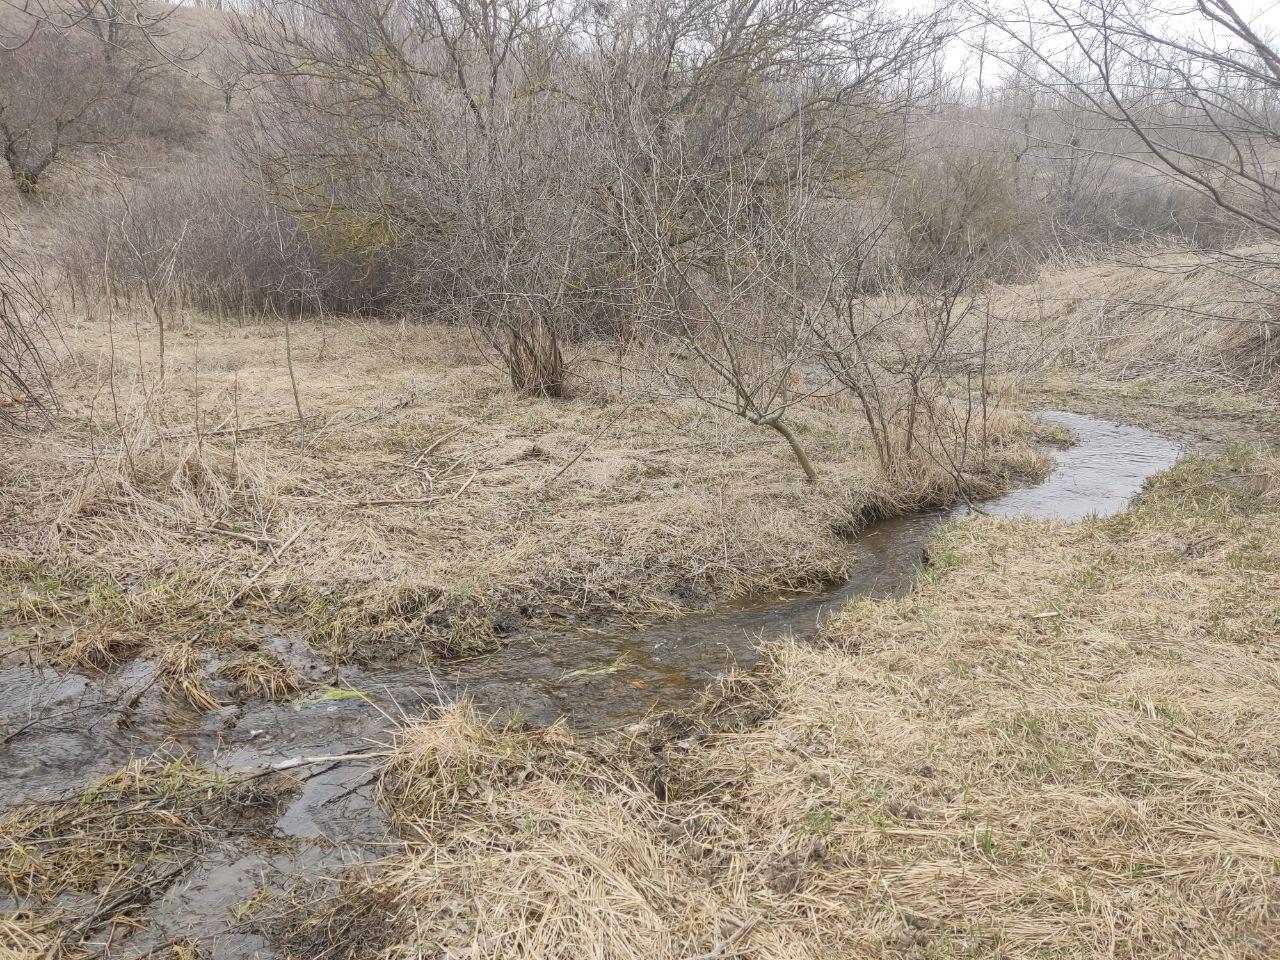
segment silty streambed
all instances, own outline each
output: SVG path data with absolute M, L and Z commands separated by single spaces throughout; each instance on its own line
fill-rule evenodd
M 707 685 L 734 667 L 754 664 L 762 646 L 781 637 L 813 635 L 825 617 L 856 597 L 887 597 L 909 591 L 921 567 L 925 544 L 937 526 L 965 512 L 968 507 L 872 523 L 851 543 L 850 580 L 821 593 L 761 595 L 653 626 L 540 632 L 519 636 L 494 653 L 434 670 L 342 670 L 341 682 L 365 695 L 343 699 L 312 695 L 291 703 L 253 702 L 202 713 L 176 714 L 154 681 L 154 664 L 138 660 L 105 677 L 92 678 L 47 668 L 13 665 L 0 670 L 0 794 L 7 804 L 73 795 L 89 782 L 167 744 L 183 748 L 197 760 L 230 771 L 253 769 L 295 757 L 348 753 L 386 742 L 396 719 L 467 693 L 482 713 L 517 714 L 538 725 L 564 718 L 577 730 L 594 733 L 620 729 L 656 710 L 687 708 Z M 110 955 L 137 955 L 176 936 L 217 937 L 219 957 L 271 955 L 256 933 L 228 930 L 230 908 L 250 897 L 264 876 L 338 871 L 344 863 L 377 855 L 386 831 L 372 798 L 373 769 L 369 763 L 334 763 L 310 766 L 302 786 L 275 823 L 274 834 L 293 841 L 274 853 L 250 847 L 223 849 L 204 859 L 149 908 L 144 927 Z M 1038 416 L 1074 431 L 1077 444 L 1057 454 L 1052 473 L 1044 482 L 981 504 L 982 512 L 999 516 L 1075 520 L 1122 511 L 1150 476 L 1172 465 L 1181 453 L 1178 443 L 1149 431 L 1076 414 L 1046 411 Z M 293 639 L 266 636 L 266 646 L 319 681 L 332 681 L 331 669 Z

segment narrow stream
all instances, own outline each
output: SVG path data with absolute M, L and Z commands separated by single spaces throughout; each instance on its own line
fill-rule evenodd
M 823 618 L 857 597 L 888 597 L 908 591 L 919 572 L 926 542 L 938 526 L 969 511 L 966 507 L 881 521 L 868 526 L 851 545 L 851 579 L 821 593 L 766 594 L 648 627 L 548 633 L 523 637 L 495 654 L 459 666 L 441 675 L 469 690 L 481 709 L 517 711 L 534 723 L 547 723 L 564 716 L 579 730 L 613 730 L 653 710 L 687 707 L 708 684 L 731 668 L 752 665 L 764 645 L 785 635 L 803 637 L 815 633 Z M 1150 476 L 1173 465 L 1181 452 L 1178 443 L 1150 431 L 1072 413 L 1044 412 L 1041 419 L 1071 429 L 1078 443 L 1057 454 L 1051 475 L 1038 485 L 1016 490 L 979 506 L 982 512 L 997 516 L 1075 521 L 1122 512 Z
M 538 725 L 563 718 L 582 733 L 619 730 L 655 711 L 685 708 L 717 677 L 758 660 L 762 646 L 785 635 L 812 636 L 826 616 L 856 597 L 888 597 L 908 591 L 920 570 L 925 544 L 933 531 L 968 507 L 873 523 L 851 543 L 851 579 L 822 593 L 761 595 L 653 626 L 542 632 L 519 637 L 492 654 L 439 669 L 342 670 L 341 683 L 364 694 L 347 698 L 312 696 L 290 703 L 260 702 L 177 716 L 154 681 L 154 665 L 140 660 L 100 679 L 17 663 L 0 669 L 0 794 L 7 804 L 72 795 L 93 779 L 117 769 L 131 757 L 149 755 L 166 744 L 182 747 L 198 760 L 232 771 L 256 768 L 293 757 L 341 754 L 385 742 L 396 719 L 466 693 L 483 713 L 517 714 Z M 271 855 L 255 850 L 219 852 L 203 862 L 151 911 L 145 930 L 131 940 L 131 952 L 174 935 L 222 935 L 230 906 L 248 897 L 264 872 L 296 875 L 375 855 L 387 832 L 372 795 L 373 770 L 366 764 L 335 764 L 314 769 L 274 827 L 277 835 L 299 841 L 288 852 Z M 1047 480 L 980 505 L 985 514 L 1070 521 L 1122 512 L 1151 475 L 1171 466 L 1181 453 L 1178 443 L 1149 431 L 1077 414 L 1048 412 L 1038 416 L 1073 430 L 1078 443 L 1058 455 Z M 320 681 L 329 668 L 295 639 L 266 637 L 272 649 Z M 259 937 L 236 934 L 229 956 L 266 956 Z
M 785 635 L 813 635 L 823 618 L 856 596 L 887 597 L 909 590 L 920 569 L 925 544 L 935 528 L 969 509 L 963 508 L 875 522 L 851 542 L 850 579 L 822 593 L 767 593 L 651 626 L 534 632 L 515 638 L 494 653 L 439 668 L 376 670 L 342 669 L 341 684 L 368 695 L 349 699 L 304 698 L 294 703 L 262 702 L 176 717 L 153 681 L 154 664 L 138 660 L 101 679 L 13 663 L 0 671 L 0 779 L 0 791 L 11 800 L 59 793 L 168 740 L 237 769 L 304 753 L 336 753 L 384 737 L 390 724 L 383 712 L 408 715 L 466 693 L 483 714 L 518 715 L 539 726 L 563 718 L 581 732 L 617 730 L 656 710 L 685 708 L 718 676 L 757 661 L 762 646 Z M 1072 520 L 1121 512 L 1151 475 L 1172 465 L 1181 453 L 1177 442 L 1149 431 L 1077 414 L 1046 411 L 1040 417 L 1073 430 L 1078 442 L 1058 454 L 1048 479 L 980 505 L 982 512 L 999 516 Z M 328 666 L 294 637 L 269 636 L 268 647 L 318 680 L 331 676 Z M 132 714 L 122 722 L 118 706 L 144 690 Z

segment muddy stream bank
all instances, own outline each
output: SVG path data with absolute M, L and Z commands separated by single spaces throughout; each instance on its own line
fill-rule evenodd
M 267 635 L 263 644 L 323 687 L 292 702 L 252 702 L 199 713 L 178 713 L 155 682 L 153 664 L 138 660 L 102 678 L 0 661 L 0 790 L 4 805 L 68 797 L 135 757 L 178 747 L 200 762 L 225 771 L 256 769 L 293 758 L 350 753 L 383 745 L 398 720 L 466 694 L 483 714 L 519 715 L 534 725 L 564 720 L 583 733 L 606 733 L 636 723 L 655 711 L 685 708 L 721 675 L 756 662 L 763 646 L 783 636 L 811 636 L 825 618 L 855 597 L 887 597 L 909 591 L 920 570 L 926 543 L 937 526 L 964 513 L 968 507 L 873 523 L 851 542 L 850 579 L 822 593 L 760 595 L 658 625 L 530 633 L 515 638 L 491 654 L 443 667 L 394 670 L 333 669 L 294 638 Z M 269 829 L 279 845 L 228 842 L 194 864 L 148 907 L 141 929 L 110 947 L 109 956 L 136 957 L 179 936 L 216 943 L 216 957 L 271 956 L 267 943 L 250 925 L 236 924 L 232 911 L 265 884 L 279 887 L 291 874 L 336 874 L 344 864 L 381 855 L 387 832 L 372 795 L 374 770 L 370 762 L 313 763 Z M 1000 516 L 1076 520 L 1122 511 L 1150 476 L 1174 464 L 1180 453 L 1179 443 L 1150 431 L 1077 414 L 1048 412 L 1039 415 L 1074 432 L 1077 444 L 1055 454 L 1054 470 L 1045 481 L 979 505 L 982 512 Z M 0 912 L 22 906 L 0 898 Z

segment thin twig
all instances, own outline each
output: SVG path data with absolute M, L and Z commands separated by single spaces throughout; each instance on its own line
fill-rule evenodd
M 731 947 L 758 923 L 759 917 L 753 916 L 739 923 L 729 936 L 710 951 L 693 958 L 691 960 L 722 960 L 727 954 Z
M 278 551 L 252 575 L 223 608 L 224 613 L 234 607 L 252 587 L 263 574 L 277 563 L 285 552 L 309 526 L 311 521 L 306 521 L 285 541 Z

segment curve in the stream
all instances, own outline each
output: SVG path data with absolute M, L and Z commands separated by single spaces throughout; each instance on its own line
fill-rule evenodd
M 256 703 L 175 717 L 154 683 L 154 665 L 139 660 L 100 680 L 31 665 L 0 669 L 0 728 L 23 731 L 0 742 L 0 792 L 9 804 L 76 794 L 85 784 L 168 742 L 184 747 L 194 759 L 230 771 L 256 769 L 285 759 L 359 751 L 387 739 L 395 719 L 468 692 L 481 711 L 517 712 L 536 724 L 566 717 L 580 731 L 617 730 L 655 710 L 686 706 L 718 675 L 756 660 L 763 643 L 787 634 L 812 634 L 824 616 L 858 596 L 889 596 L 908 590 L 918 574 L 926 541 L 935 528 L 959 510 L 873 523 L 852 542 L 851 579 L 821 594 L 760 596 L 656 626 L 537 634 L 519 638 L 496 653 L 439 671 L 346 671 L 341 679 L 366 695 L 347 699 L 312 697 L 293 703 Z M 269 946 L 258 933 L 227 928 L 230 908 L 254 893 L 263 875 L 276 876 L 281 887 L 300 875 L 337 874 L 346 863 L 377 855 L 388 831 L 372 792 L 374 771 L 368 762 L 313 764 L 273 830 L 291 843 L 274 852 L 254 848 L 218 850 L 203 860 L 149 909 L 121 956 L 140 956 L 177 935 L 218 939 L 218 956 L 270 957 Z M 1051 412 L 1040 416 L 1074 431 L 1078 442 L 1058 456 L 1052 473 L 1042 484 L 984 503 L 984 513 L 1075 520 L 1122 511 L 1149 476 L 1174 464 L 1180 452 L 1177 443 L 1148 431 L 1080 415 Z M 269 637 L 271 648 L 319 678 L 328 668 L 294 638 Z M 125 717 L 119 705 L 131 702 L 135 705 Z
M 653 711 L 687 707 L 707 685 L 731 669 L 755 663 L 763 645 L 785 635 L 813 634 L 822 618 L 858 596 L 891 596 L 909 590 L 919 571 L 926 542 L 934 529 L 967 508 L 958 509 L 875 522 L 851 542 L 851 579 L 821 593 L 761 595 L 651 626 L 538 632 L 517 637 L 492 654 L 437 669 L 343 670 L 343 684 L 365 692 L 368 698 L 287 704 L 265 702 L 178 718 L 165 717 L 164 704 L 143 702 L 129 724 L 117 723 L 118 706 L 151 684 L 152 665 L 138 661 L 99 681 L 39 666 L 15 666 L 0 670 L 0 700 L 4 723 L 43 717 L 26 733 L 0 745 L 0 789 L 13 799 L 59 793 L 167 740 L 234 769 L 310 752 L 335 753 L 384 737 L 390 724 L 385 713 L 414 715 L 423 707 L 467 693 L 482 713 L 518 714 L 538 725 L 564 718 L 582 732 L 617 730 Z M 1058 453 L 1048 479 L 984 503 L 983 512 L 1002 516 L 1075 520 L 1122 511 L 1150 476 L 1174 464 L 1180 453 L 1179 443 L 1150 431 L 1073 413 L 1043 412 L 1039 417 L 1072 430 L 1077 443 Z M 317 678 L 329 670 L 295 638 L 269 637 L 271 648 Z
M 763 595 L 646 627 L 550 632 L 522 637 L 490 656 L 452 668 L 443 674 L 450 682 L 468 690 L 482 709 L 519 712 L 533 723 L 547 723 L 564 716 L 578 729 L 609 731 L 637 719 L 650 710 L 686 707 L 706 686 L 731 668 L 754 664 L 763 645 L 786 635 L 805 637 L 815 632 L 822 619 L 857 596 L 884 597 L 909 591 L 920 570 L 925 544 L 937 526 L 967 511 L 963 508 L 880 521 L 870 525 L 852 542 L 851 578 L 821 593 Z M 1075 521 L 1122 512 L 1150 476 L 1173 465 L 1182 449 L 1175 441 L 1147 430 L 1071 413 L 1052 411 L 1039 414 L 1042 420 L 1071 429 L 1077 443 L 1056 455 L 1052 471 L 1044 481 L 981 504 L 982 512 L 999 516 Z

